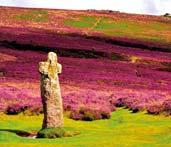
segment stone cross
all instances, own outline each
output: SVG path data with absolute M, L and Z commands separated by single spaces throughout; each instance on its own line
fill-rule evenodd
M 44 118 L 42 128 L 52 128 L 63 127 L 63 107 L 61 95 L 60 87 L 59 83 L 58 74 L 61 73 L 62 67 L 57 61 L 57 57 L 56 53 L 52 52 L 49 52 L 47 61 L 39 63 L 39 71 L 41 75 L 41 95 L 43 106 Z

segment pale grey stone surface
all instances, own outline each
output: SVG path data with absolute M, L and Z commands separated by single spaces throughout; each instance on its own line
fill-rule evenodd
M 62 68 L 61 64 L 57 63 L 57 57 L 56 53 L 52 52 L 50 52 L 49 54 L 48 52 L 48 57 L 47 61 L 39 63 L 39 71 L 41 75 L 41 96 L 43 105 L 44 117 L 42 128 L 48 128 L 59 127 L 63 127 L 63 106 L 62 102 L 61 93 L 58 76 L 59 72 L 60 74 L 62 70 Z

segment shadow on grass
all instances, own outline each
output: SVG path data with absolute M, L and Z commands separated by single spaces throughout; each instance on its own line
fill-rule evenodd
M 22 130 L 17 130 L 13 129 L 15 130 L 11 129 L 0 129 L 0 132 L 8 132 L 13 133 L 21 137 L 33 138 L 33 139 L 37 138 L 37 132 L 30 133 Z M 65 136 L 63 137 L 72 137 L 80 134 L 81 133 L 77 131 L 73 132 L 67 131 L 66 133 L 65 131 Z
M 17 130 L 7 129 L 0 129 L 0 132 L 3 131 L 14 133 L 19 136 L 22 137 L 28 137 L 32 135 L 31 133 L 21 130 Z

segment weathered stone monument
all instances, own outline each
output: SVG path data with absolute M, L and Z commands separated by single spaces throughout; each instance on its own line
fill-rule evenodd
M 59 83 L 58 74 L 60 74 L 62 70 L 62 66 L 57 61 L 57 57 L 56 53 L 52 52 L 49 52 L 47 61 L 39 63 L 39 71 L 41 75 L 41 95 L 43 106 L 44 118 L 43 122 L 42 129 L 49 128 L 62 128 L 63 126 L 63 107 L 61 95 L 60 87 Z
M 62 70 L 62 66 L 57 61 L 57 57 L 56 53 L 52 52 L 50 52 L 49 54 L 48 52 L 48 57 L 47 61 L 39 63 L 39 70 L 41 77 L 41 97 L 42 99 L 44 116 L 42 128 L 37 134 L 37 138 L 50 138 L 69 137 L 80 134 L 78 133 L 80 132 L 69 132 L 64 130 L 63 127 L 63 107 L 61 95 L 60 87 L 59 83 L 58 74 L 60 74 Z

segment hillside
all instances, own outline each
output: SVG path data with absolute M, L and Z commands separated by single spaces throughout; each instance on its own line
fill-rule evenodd
M 0 113 L 2 113 L 0 123 L 0 142 L 6 144 L 7 140 L 10 145 L 19 143 L 33 145 L 40 145 L 44 144 L 48 146 L 51 143 L 65 145 L 85 145 L 87 146 L 100 144 L 105 146 L 122 145 L 134 146 L 143 145 L 147 145 L 151 146 L 158 145 L 164 146 L 171 145 L 170 124 L 170 117 L 164 117 L 171 115 L 171 19 L 163 16 L 137 15 L 108 11 L 101 11 L 89 10 L 85 11 L 63 10 L 35 9 L 0 7 Z M 16 136 L 21 130 L 26 130 L 26 134 L 37 132 L 40 128 L 42 116 L 36 116 L 42 113 L 40 93 L 40 76 L 38 72 L 38 63 L 47 59 L 47 52 L 52 51 L 57 52 L 59 59 L 59 63 L 62 64 L 62 72 L 59 77 L 61 86 L 65 117 L 65 128 L 69 130 L 75 130 L 81 133 L 80 135 L 65 139 L 49 141 L 47 140 L 35 140 Z M 77 120 L 86 120 L 107 119 L 111 120 L 100 120 L 92 122 L 74 121 Z M 6 114 L 20 114 L 15 116 L 9 116 Z M 157 116 L 151 116 L 146 114 L 159 115 Z M 84 117 L 86 113 L 88 110 L 88 116 Z M 32 123 L 28 122 L 32 117 Z M 126 138 L 129 142 L 123 142 Z
M 171 19 L 167 17 L 158 16 L 138 15 L 128 14 L 116 12 L 104 11 L 95 11 L 91 10 L 87 11 L 52 10 L 44 9 L 26 9 L 18 8 L 0 7 L 0 27 L 1 41 L 6 40 L 11 41 L 15 41 L 19 36 L 23 39 L 29 43 L 31 40 L 31 43 L 39 44 L 36 38 L 32 39 L 31 38 L 38 34 L 43 36 L 38 39 L 41 41 L 47 46 L 51 46 L 55 43 L 52 41 L 48 43 L 44 40 L 51 40 L 55 39 L 58 46 L 60 46 L 61 40 L 58 41 L 58 38 L 54 38 L 59 35 L 65 37 L 67 44 L 71 46 L 70 42 L 67 42 L 67 40 L 72 40 L 72 37 L 77 38 L 79 37 L 79 40 L 90 39 L 104 41 L 109 43 L 114 44 L 125 46 L 137 47 L 146 48 L 153 50 L 159 50 L 170 51 L 171 37 Z
M 123 103 L 132 109 L 150 109 L 148 105 L 159 105 L 146 100 L 142 103 L 142 99 L 149 99 L 150 96 L 153 102 L 158 96 L 161 104 L 170 97 L 171 55 L 169 46 L 171 33 L 170 32 L 171 19 L 157 16 L 135 15 L 115 12 L 93 11 L 80 11 L 58 10 L 36 9 L 28 9 L 0 7 L 1 22 L 0 24 L 1 64 L 0 70 L 1 74 L 1 88 L 4 89 L 5 84 L 7 87 L 6 91 L 2 90 L 0 94 L 5 98 L 11 98 L 16 99 L 21 89 L 25 89 L 24 99 L 30 96 L 40 102 L 38 86 L 39 78 L 37 70 L 38 62 L 46 58 L 43 52 L 53 51 L 57 52 L 63 65 L 63 73 L 61 76 L 61 82 L 63 85 L 64 93 L 63 93 L 65 109 L 73 108 L 80 103 L 90 101 L 90 106 L 93 100 L 86 100 L 88 95 L 94 95 L 94 101 L 105 103 L 107 110 L 109 105 L 117 105 L 117 100 L 124 97 Z M 21 83 L 27 83 L 35 86 L 31 89 Z M 12 96 L 12 90 L 12 86 L 15 90 L 16 96 Z M 81 95 L 82 99 L 77 99 L 73 100 L 74 97 L 78 97 Z M 73 90 L 73 87 L 78 87 L 77 91 Z M 17 81 L 19 82 L 17 87 L 14 85 Z M 153 36 L 161 38 L 155 40 Z M 8 103 L 2 107 L 7 108 Z M 168 32 L 165 36 L 161 34 Z M 134 100 L 136 103 L 129 103 Z M 31 103 L 27 99 L 25 102 Z M 111 111 L 115 108 L 112 108 L 108 111 Z M 110 98 L 113 100 L 109 103 Z M 33 91 L 37 91 L 32 95 Z M 73 93 L 71 97 L 69 93 Z M 102 104 L 98 104 L 100 108 Z M 155 111 L 159 111 L 157 107 Z M 90 90 L 88 93 L 86 89 Z M 73 105 L 69 102 L 72 101 Z M 8 95 L 5 94 L 7 91 Z

